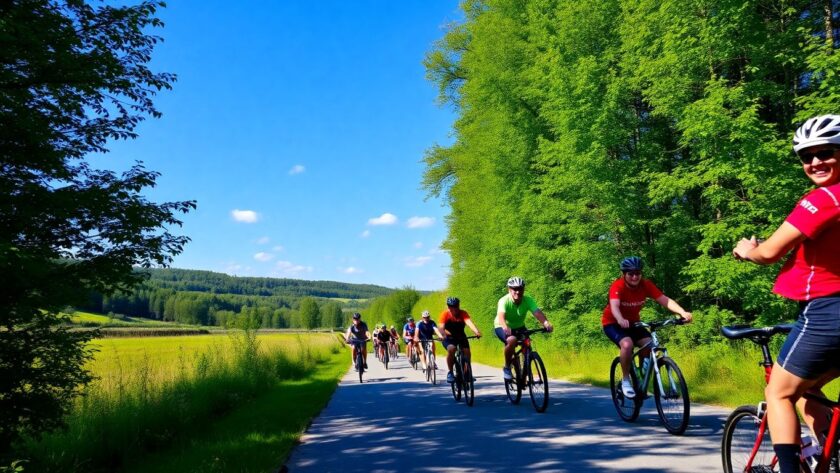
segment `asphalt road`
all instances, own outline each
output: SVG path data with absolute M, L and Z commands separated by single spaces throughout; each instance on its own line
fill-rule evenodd
M 371 353 L 364 383 L 360 384 L 356 373 L 350 368 L 327 406 L 306 432 L 286 465 L 289 472 L 372 472 L 443 471 L 472 472 L 511 470 L 565 472 L 721 472 L 720 447 L 722 426 L 730 410 L 692 403 L 690 424 L 684 436 L 672 436 L 661 426 L 652 397 L 646 400 L 638 420 L 627 424 L 617 416 L 607 389 L 552 380 L 550 387 L 550 405 L 544 414 L 534 412 L 526 390 L 519 405 L 511 405 L 505 394 L 500 368 L 475 365 L 476 379 L 475 403 L 472 408 L 454 400 L 445 378 L 445 370 L 438 370 L 438 386 L 425 382 L 422 372 L 413 370 L 402 356 L 386 370 Z M 438 366 L 443 369 L 446 361 L 438 358 Z

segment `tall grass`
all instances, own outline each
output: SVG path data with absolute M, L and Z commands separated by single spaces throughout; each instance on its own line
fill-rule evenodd
M 96 342 L 100 351 L 90 369 L 101 377 L 78 401 L 68 420 L 68 430 L 44 436 L 40 441 L 29 440 L 24 447 L 30 458 L 27 471 L 115 471 L 146 453 L 166 449 L 180 437 L 200 430 L 228 412 L 258 395 L 281 380 L 298 379 L 315 368 L 318 363 L 341 351 L 341 345 L 331 335 L 271 335 L 258 337 L 252 330 L 228 336 L 184 337 L 165 337 L 154 339 L 101 340 Z

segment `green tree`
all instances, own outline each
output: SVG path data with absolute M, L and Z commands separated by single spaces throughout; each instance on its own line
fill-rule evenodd
M 326 328 L 334 328 L 343 327 L 346 322 L 341 306 L 335 302 L 331 302 L 324 305 L 321 309 L 321 314 L 322 326 Z
M 301 324 L 301 328 L 312 329 L 321 326 L 320 309 L 316 300 L 311 297 L 306 297 L 301 300 L 299 310 L 299 315 Z
M 89 355 L 83 344 L 90 336 L 61 329 L 58 311 L 68 305 L 83 305 L 92 290 L 105 295 L 130 288 L 142 279 L 132 266 L 167 265 L 189 239 L 171 234 L 169 228 L 180 225 L 176 215 L 195 207 L 193 202 L 152 203 L 139 193 L 154 184 L 158 175 L 138 163 L 122 174 L 92 168 L 82 160 L 88 153 L 106 153 L 108 140 L 134 138 L 136 126 L 148 116 L 160 116 L 151 99 L 158 91 L 170 88 L 174 75 L 150 71 L 148 64 L 158 38 L 148 32 L 163 25 L 155 15 L 162 3 L 149 0 L 135 6 L 90 5 L 81 1 L 5 1 L 0 7 L 0 197 L 0 284 L 3 288 L 0 308 L 0 451 L 5 451 L 19 434 L 35 434 L 58 426 L 73 397 L 91 377 L 82 367 Z

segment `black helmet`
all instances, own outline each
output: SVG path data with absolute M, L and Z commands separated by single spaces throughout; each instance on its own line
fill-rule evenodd
M 460 303 L 460 300 L 456 297 L 447 297 L 446 302 L 447 306 L 452 307 L 459 307 Z
M 635 271 L 640 271 L 643 267 L 643 263 L 641 258 L 637 256 L 631 256 L 623 259 L 620 264 L 620 269 L 622 272 Z
M 357 320 L 361 319 L 361 314 L 357 312 L 352 315 L 353 320 L 354 319 Z

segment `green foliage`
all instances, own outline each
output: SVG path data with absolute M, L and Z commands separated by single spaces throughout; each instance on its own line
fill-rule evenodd
M 769 291 L 777 269 L 736 263 L 729 254 L 737 239 L 749 235 L 769 236 L 809 186 L 790 150 L 794 124 L 816 113 L 840 112 L 837 40 L 826 42 L 824 5 L 799 0 L 769 7 L 761 1 L 600 0 L 596 2 L 477 0 L 464 3 L 465 22 L 451 26 L 426 57 L 427 76 L 438 85 L 441 101 L 455 108 L 454 143 L 430 147 L 423 184 L 430 196 L 444 196 L 451 208 L 445 246 L 452 258 L 449 292 L 460 297 L 483 331 L 490 327 L 506 278 L 516 273 L 528 280 L 528 290 L 562 331 L 551 338 L 577 347 L 602 344 L 599 320 L 610 282 L 618 276 L 617 262 L 633 253 L 645 258 L 647 275 L 670 296 L 699 315 L 697 325 L 684 327 L 679 339 L 686 344 L 713 342 L 720 323 L 775 321 L 793 316 L 794 307 Z
M 195 208 L 195 202 L 151 203 L 139 193 L 155 184 L 158 174 L 137 163 L 120 175 L 92 168 L 82 159 L 90 153 L 106 153 L 109 140 L 134 138 L 137 125 L 149 116 L 160 117 L 152 101 L 155 94 L 172 86 L 174 75 L 150 71 L 148 64 L 159 38 L 150 33 L 163 25 L 156 16 L 162 2 L 151 0 L 132 6 L 89 5 L 81 1 L 52 0 L 37 2 L 4 2 L 0 9 L 0 198 L 0 271 L 3 290 L 0 308 L 0 454 L 7 450 L 11 441 L 21 433 L 35 434 L 59 426 L 70 400 L 90 378 L 81 367 L 87 358 L 83 342 L 91 335 L 71 332 L 56 327 L 64 321 L 57 314 L 68 305 L 81 305 L 92 290 L 107 295 L 119 289 L 128 289 L 144 278 L 133 267 L 166 266 L 189 240 L 168 230 L 181 223 L 176 216 Z
M 310 329 L 321 326 L 320 311 L 318 304 L 312 297 L 306 297 L 301 300 L 299 309 L 301 318 L 302 328 Z
M 363 313 L 364 318 L 372 330 L 374 325 L 381 322 L 389 326 L 393 325 L 398 328 L 404 325 L 407 317 L 411 314 L 416 302 L 420 299 L 420 293 L 413 288 L 407 287 L 395 291 L 385 296 L 376 298 L 371 301 L 369 306 Z

